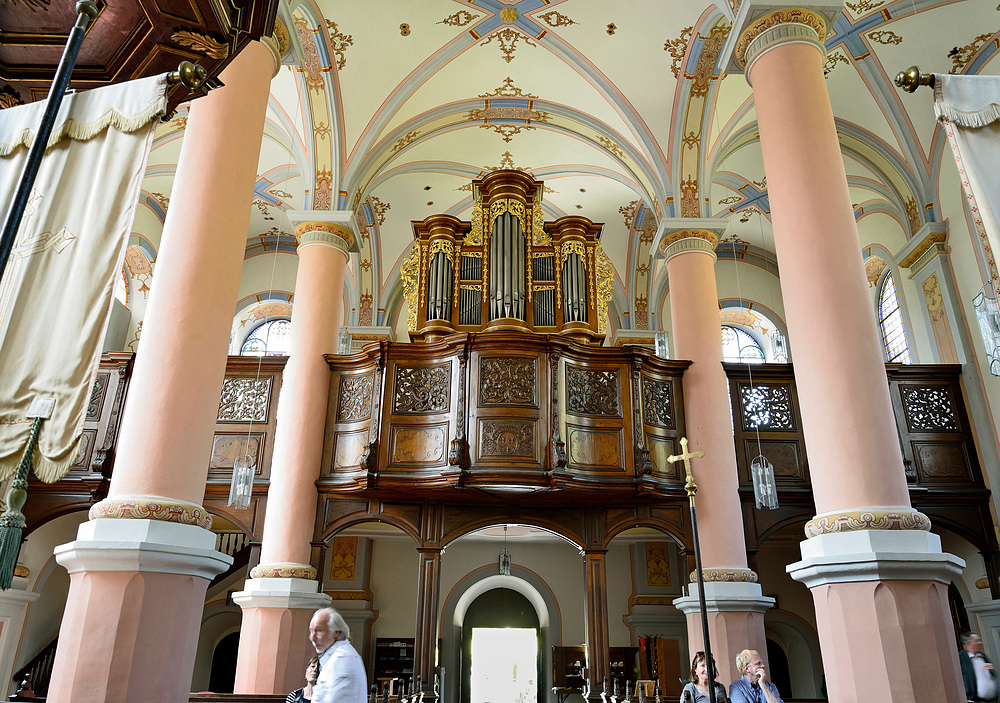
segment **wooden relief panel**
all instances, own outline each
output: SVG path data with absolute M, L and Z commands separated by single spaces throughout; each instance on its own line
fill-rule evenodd
M 912 442 L 915 463 L 920 480 L 967 480 L 971 478 L 969 462 L 964 445 L 956 443 L 918 442 Z
M 107 389 L 111 377 L 111 373 L 98 373 L 95 377 L 94 383 L 87 409 L 85 421 L 99 421 L 103 404 Z
M 906 385 L 899 387 L 908 430 L 912 432 L 935 432 L 960 430 L 951 395 L 947 387 L 922 387 Z
M 354 536 L 335 536 L 330 551 L 330 580 L 350 581 L 354 579 L 357 559 L 358 543 L 358 538 Z
M 373 375 L 341 376 L 340 381 L 337 422 L 351 422 L 367 420 L 371 414 L 372 403 Z
M 754 439 L 745 439 L 745 446 L 746 455 L 751 462 L 760 453 L 772 464 L 776 481 L 781 482 L 783 478 L 802 482 L 807 478 L 804 474 L 802 463 L 799 456 L 799 446 L 797 442 L 787 441 L 758 441 Z
M 647 437 L 647 442 L 650 453 L 650 458 L 654 467 L 654 471 L 657 476 L 669 479 L 682 480 L 683 478 L 680 461 L 672 464 L 667 461 L 668 456 L 676 454 L 675 448 L 675 444 L 672 440 Z
M 490 420 L 483 420 L 480 426 L 480 442 L 479 453 L 480 457 L 524 457 L 533 459 L 535 455 L 534 422 Z
M 393 413 L 428 414 L 446 412 L 450 408 L 451 362 L 439 365 L 413 368 L 397 366 L 395 372 L 393 403 Z
M 570 426 L 568 430 L 569 438 L 568 444 L 570 464 L 580 467 L 606 469 L 623 469 L 621 438 L 621 431 L 599 431 Z
M 337 433 L 335 438 L 334 469 L 358 469 L 365 448 L 368 442 L 369 434 L 368 430 Z
M 566 398 L 567 412 L 580 415 L 621 417 L 620 388 L 621 384 L 618 370 L 595 370 L 579 369 L 567 364 L 566 369 Z
M 261 475 L 261 461 L 264 438 L 262 433 L 255 433 L 227 434 L 218 434 L 214 435 L 212 452 L 209 467 L 210 471 L 224 470 L 227 474 L 231 473 L 235 460 L 244 455 L 250 455 L 255 475 Z
M 448 436 L 447 423 L 434 426 L 423 426 L 411 427 L 395 425 L 392 428 L 390 454 L 390 464 L 405 464 L 426 467 L 439 466 L 445 461 L 448 443 Z
M 272 377 L 262 378 L 236 377 L 225 377 L 218 410 L 217 422 L 223 423 L 238 422 L 266 422 L 268 418 L 268 409 L 270 398 Z
M 506 358 L 489 358 L 485 357 L 480 359 L 480 405 L 525 405 L 536 407 L 538 403 L 536 393 L 537 384 L 535 359 L 514 357 Z
M 71 468 L 71 471 L 89 473 L 91 470 L 90 465 L 97 434 L 97 429 L 83 429 L 81 436 L 81 440 L 79 452 L 74 463 Z
M 669 542 L 645 542 L 645 551 L 646 581 L 648 586 L 659 586 L 663 587 L 671 585 L 670 562 L 670 553 Z
M 675 426 L 672 412 L 672 401 L 669 383 L 643 378 L 642 383 L 643 414 L 645 423 L 672 430 Z
M 753 386 L 741 384 L 739 388 L 741 404 L 741 415 L 744 430 L 796 430 L 792 406 L 791 390 L 788 384 L 760 384 Z

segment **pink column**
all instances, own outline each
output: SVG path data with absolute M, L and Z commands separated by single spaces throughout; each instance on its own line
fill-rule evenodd
M 72 574 L 49 695 L 53 701 L 187 701 L 208 580 L 226 568 L 232 559 L 215 551 L 211 520 L 199 503 L 203 499 L 213 432 L 225 367 L 229 331 L 241 270 L 270 80 L 276 68 L 276 53 L 262 43 L 252 42 L 221 74 L 225 86 L 192 103 L 144 326 L 144 332 L 123 421 L 109 497 L 91 508 L 91 521 L 82 525 L 75 542 L 56 548 L 57 560 Z
M 665 257 L 669 283 L 671 319 L 675 358 L 693 361 L 683 376 L 686 433 L 692 450 L 705 449 L 706 457 L 692 461 L 692 472 L 698 486 L 697 505 L 700 543 L 713 654 L 719 666 L 719 679 L 729 681 L 739 677 L 734 668 L 735 654 L 748 647 L 766 653 L 762 613 L 773 604 L 773 599 L 763 597 L 755 572 L 748 569 L 737 470 L 735 446 L 733 442 L 728 381 L 723 367 L 722 336 L 715 271 L 717 235 L 726 228 L 726 221 L 683 219 L 666 220 L 664 234 L 658 245 L 659 256 Z M 673 603 L 687 615 L 689 647 L 692 654 L 704 647 L 698 600 L 693 584 L 688 595 Z
M 827 18 L 802 7 L 754 12 L 753 0 L 737 16 L 735 52 L 753 88 L 788 329 L 795 355 L 794 370 L 818 516 L 807 524 L 802 560 L 788 567 L 789 572 L 812 589 L 830 700 L 961 700 L 963 694 L 946 596 L 947 585 L 965 563 L 942 551 L 926 517 L 911 509 L 873 307 L 868 290 L 837 132 L 823 74 Z
M 338 328 L 342 317 L 341 295 L 349 253 L 356 240 L 347 225 L 351 212 L 310 211 L 289 213 L 299 244 L 289 355 L 279 402 L 274 455 L 263 534 L 261 563 L 253 569 L 243 591 L 233 598 L 244 609 L 235 690 L 241 693 L 284 693 L 300 686 L 309 656 L 308 624 L 313 611 L 330 603 L 330 596 L 317 592 L 316 569 L 309 564 L 316 515 L 317 493 L 315 484 L 320 472 L 331 373 L 323 355 L 336 352 Z

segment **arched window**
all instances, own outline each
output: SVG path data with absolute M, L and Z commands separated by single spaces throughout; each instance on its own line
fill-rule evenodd
M 722 325 L 723 351 L 724 361 L 729 362 L 756 363 L 763 363 L 765 359 L 764 351 L 756 339 L 745 331 L 734 326 Z
M 881 291 L 879 297 L 878 312 L 879 321 L 886 358 L 888 362 L 910 364 L 911 360 L 906 338 L 902 317 L 895 290 L 894 282 L 891 273 L 887 273 L 884 278 Z
M 128 309 L 128 286 L 127 275 L 124 267 L 123 266 L 116 280 L 114 295 L 116 299 L 120 301 Z
M 290 321 L 281 319 L 266 322 L 255 328 L 248 336 L 241 348 L 240 355 L 249 356 L 288 356 L 288 350 L 290 327 Z

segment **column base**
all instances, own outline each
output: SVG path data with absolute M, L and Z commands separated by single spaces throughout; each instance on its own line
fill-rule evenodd
M 725 685 L 739 677 L 735 664 L 736 654 L 745 649 L 756 649 L 766 661 L 766 642 L 763 620 L 764 612 L 774 605 L 775 599 L 763 596 L 760 584 L 748 582 L 706 582 L 704 586 L 711 647 L 718 669 L 718 681 Z M 685 614 L 687 621 L 689 660 L 696 652 L 704 649 L 704 642 L 697 583 L 688 585 L 688 595 L 674 600 L 673 605 Z
M 852 532 L 823 534 L 801 542 L 802 560 L 786 567 L 789 575 L 810 587 L 815 603 L 818 630 L 830 700 L 845 701 L 878 700 L 911 700 L 960 701 L 965 697 L 959 666 L 956 640 L 948 605 L 947 584 L 959 576 L 965 562 L 953 555 L 942 553 L 938 535 L 918 530 L 865 530 Z
M 234 693 L 282 694 L 303 686 L 306 666 L 314 651 L 308 639 L 309 623 L 315 611 L 330 604 L 331 597 L 318 591 L 319 584 L 316 580 L 296 578 L 263 578 L 247 579 L 243 591 L 233 594 L 233 601 L 243 609 Z
M 55 548 L 55 559 L 70 572 L 70 586 L 60 631 L 49 694 L 49 699 L 86 702 L 134 701 L 138 703 L 161 701 L 188 701 L 206 590 L 210 579 L 230 566 L 233 558 L 214 550 L 215 534 L 198 526 L 153 520 L 129 519 L 96 519 L 80 525 L 76 541 Z

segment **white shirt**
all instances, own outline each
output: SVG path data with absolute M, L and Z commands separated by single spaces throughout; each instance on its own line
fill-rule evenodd
M 367 678 L 361 658 L 348 639 L 333 643 L 319 658 L 320 671 L 313 689 L 312 702 L 317 703 L 366 703 L 366 690 Z
M 986 700 L 994 700 L 997 696 L 997 688 L 996 683 L 991 672 L 985 668 L 985 661 L 983 655 L 969 653 L 977 681 L 977 697 Z

